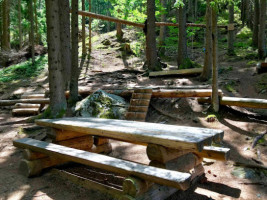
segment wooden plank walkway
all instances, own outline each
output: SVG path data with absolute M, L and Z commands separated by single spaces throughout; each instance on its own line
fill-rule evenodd
M 126 175 L 132 175 L 153 182 L 184 190 L 188 189 L 190 185 L 191 176 L 189 173 L 185 173 L 169 170 L 144 165 L 111 157 L 99 154 L 84 151 L 49 143 L 27 138 L 23 138 L 13 142 L 14 146 L 21 148 L 26 148 L 31 150 L 49 155 L 63 160 L 72 161 L 78 163 L 83 164 L 121 174 Z
M 50 127 L 62 130 L 67 130 L 72 131 L 110 138 L 136 143 L 144 143 L 148 144 L 151 143 L 156 144 L 175 149 L 184 149 L 202 151 L 204 146 L 210 146 L 213 141 L 218 141 L 222 139 L 225 133 L 221 130 L 216 130 L 212 129 L 191 127 L 170 125 L 152 123 L 142 122 L 137 122 L 122 120 L 101 119 L 97 118 L 63 118 L 61 119 L 48 119 L 36 120 L 37 125 Z

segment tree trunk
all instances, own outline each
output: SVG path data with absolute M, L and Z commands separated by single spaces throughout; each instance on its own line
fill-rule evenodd
M 78 100 L 78 79 L 79 75 L 78 62 L 78 20 L 78 0 L 72 0 L 71 2 L 72 7 L 71 24 L 71 35 L 72 47 L 71 51 L 72 63 L 71 72 L 70 91 L 70 98 L 69 100 L 70 106 L 75 104 Z
M 66 90 L 69 90 L 70 81 L 71 77 L 71 48 L 70 43 L 71 45 L 70 36 L 70 17 L 69 8 L 70 10 L 69 4 L 69 0 L 65 0 L 63 1 L 59 1 L 59 9 L 60 29 L 61 49 L 61 56 L 62 68 L 64 71 L 64 75 L 65 85 L 64 85 Z
M 260 0 L 260 21 L 258 41 L 258 51 L 259 57 L 260 59 L 264 59 L 266 55 L 266 0 Z
M 116 36 L 119 41 L 121 41 L 123 37 L 122 26 L 122 24 L 121 23 L 117 23 L 116 25 L 116 29 L 117 31 Z
M 66 101 L 64 89 L 64 84 L 61 61 L 61 53 L 60 30 L 59 9 L 58 4 L 59 6 L 59 0 L 46 0 L 46 7 L 47 29 L 48 52 L 49 75 L 50 103 L 52 117 L 59 117 L 62 111 L 66 109 Z
M 2 10 L 3 6 L 2 8 L 2 2 L 0 2 L 0 46 L 2 50 L 2 41 L 3 35 L 2 37 L 3 31 L 3 20 L 2 16 L 3 18 Z
M 92 25 L 91 27 L 92 23 L 92 18 L 89 18 L 89 52 L 91 52 L 92 48 Z M 90 13 L 92 9 L 92 5 L 91 0 L 89 0 L 89 11 Z
M 2 12 L 3 18 L 2 16 L 3 21 L 3 25 L 2 44 L 2 49 L 8 51 L 10 50 L 10 19 L 9 15 L 10 11 L 10 4 L 9 0 L 3 0 L 2 5 Z
M 211 12 L 211 8 L 210 4 L 211 0 L 207 0 L 206 15 L 206 27 L 205 44 L 205 51 L 204 64 L 203 71 L 200 78 L 202 79 L 200 80 L 206 81 L 211 78 L 212 72 L 212 27 Z
M 34 46 L 35 48 L 34 35 L 34 20 L 33 5 L 33 1 L 31 0 L 28 1 L 29 13 L 29 19 L 31 28 L 29 37 L 30 43 L 31 55 L 32 59 L 32 63 L 34 66 L 35 62 L 35 51 Z
M 234 33 L 235 31 L 233 30 L 228 30 L 228 55 L 235 55 L 234 48 L 234 36 L 235 38 Z M 229 2 L 229 24 L 234 24 L 234 6 L 233 2 Z
M 177 61 L 178 67 L 183 64 L 188 58 L 187 51 L 187 41 L 186 24 L 186 7 L 184 4 L 183 8 L 181 5 L 179 8 L 179 34 L 178 51 L 178 57 Z M 183 1 L 185 5 L 185 0 L 183 0 Z
M 256 48 L 258 48 L 258 42 L 259 26 L 259 17 L 260 13 L 259 0 L 254 0 L 254 21 L 253 34 L 252 45 Z
M 165 46 L 166 30 L 166 26 L 161 26 L 160 29 L 159 43 L 160 49 L 160 54 L 163 55 L 165 54 L 165 49 L 164 45 Z M 161 15 L 161 22 L 166 22 L 166 0 L 161 0 L 161 5 L 163 9 L 162 8 Z
M 218 85 L 218 40 L 217 21 L 217 14 L 215 8 L 212 8 L 212 55 L 213 59 L 212 76 L 212 106 L 214 111 L 217 112 L 219 111 L 219 104 Z
M 82 54 L 85 55 L 86 55 L 86 46 L 85 42 L 86 38 L 85 25 L 85 16 L 82 16 Z M 85 11 L 85 0 L 82 0 L 82 11 Z
M 22 49 L 22 35 L 21 20 L 21 0 L 18 0 L 18 23 L 19 37 L 19 49 Z
M 37 6 L 37 0 L 33 0 L 34 4 L 34 14 L 35 28 L 35 38 L 36 44 L 40 44 L 40 37 L 38 29 L 38 21 Z
M 147 33 L 146 37 L 147 43 L 147 54 L 146 52 L 147 58 L 147 66 L 150 71 L 156 71 L 160 70 L 160 66 L 158 66 L 157 59 L 156 45 L 156 41 L 155 26 L 156 28 L 155 21 L 155 0 L 147 0 Z

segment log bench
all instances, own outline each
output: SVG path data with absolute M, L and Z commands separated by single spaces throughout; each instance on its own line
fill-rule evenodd
M 126 178 L 123 182 L 123 190 L 119 194 L 119 199 L 149 199 L 149 196 L 159 196 L 155 199 L 162 199 L 166 198 L 178 190 L 187 190 L 191 184 L 204 174 L 204 169 L 201 163 L 204 157 L 220 160 L 227 160 L 229 156 L 229 149 L 225 148 L 212 147 L 211 142 L 220 142 L 223 138 L 224 133 L 220 130 L 150 123 L 119 120 L 88 118 L 63 118 L 61 119 L 49 119 L 37 120 L 36 124 L 52 128 L 50 136 L 53 143 L 49 143 L 26 138 L 14 141 L 14 146 L 24 149 L 24 159 L 21 161 L 20 168 L 24 175 L 28 177 L 38 175 L 43 169 L 70 161 L 106 170 L 112 172 L 123 174 Z M 149 166 L 100 154 L 101 153 L 110 153 L 112 149 L 109 139 L 112 139 L 145 145 L 147 146 L 147 155 L 150 160 Z M 88 185 L 94 188 L 106 188 L 105 192 L 109 193 L 116 190 L 93 182 Z M 78 177 L 70 178 L 77 181 Z M 86 181 L 80 181 L 84 185 Z

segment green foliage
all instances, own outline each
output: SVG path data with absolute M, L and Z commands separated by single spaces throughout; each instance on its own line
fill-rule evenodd
M 3 82 L 7 82 L 24 79 L 27 78 L 35 77 L 39 75 L 41 71 L 45 68 L 48 62 L 48 57 L 46 56 L 40 56 L 36 58 L 36 62 L 33 66 L 31 61 L 27 61 L 16 65 L 11 66 L 0 71 L 0 83 Z
M 184 60 L 183 65 L 182 63 L 179 67 L 179 69 L 185 69 L 195 68 L 199 68 L 203 67 L 199 64 L 193 61 L 188 58 Z
M 252 31 L 246 26 L 245 26 L 237 33 L 236 37 L 240 39 L 248 39 L 252 37 Z

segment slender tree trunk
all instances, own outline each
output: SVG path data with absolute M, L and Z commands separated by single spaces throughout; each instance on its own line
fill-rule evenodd
M 53 118 L 59 117 L 62 111 L 66 109 L 66 100 L 65 96 L 64 87 L 63 71 L 61 63 L 61 47 L 60 36 L 59 9 L 58 5 L 60 0 L 46 0 L 46 7 L 47 29 L 48 52 L 49 75 L 49 81 L 50 101 L 51 113 Z
M 219 105 L 218 86 L 218 39 L 217 20 L 217 14 L 215 8 L 212 8 L 212 55 L 213 59 L 212 76 L 212 102 L 213 110 L 216 112 L 220 111 L 219 110 Z
M 2 43 L 3 35 L 2 37 L 3 31 L 3 19 L 2 15 L 3 17 L 2 10 L 2 2 L 0 2 L 0 46 L 2 50 Z
M 163 55 L 165 54 L 165 49 L 164 44 L 165 46 L 166 30 L 166 26 L 161 26 L 160 29 L 159 43 L 160 49 L 161 47 L 160 54 Z M 162 8 L 163 8 L 161 12 L 162 12 L 161 15 L 161 22 L 165 22 L 166 20 L 166 0 L 161 0 L 161 4 Z
M 70 97 L 69 101 L 70 105 L 74 105 L 78 100 L 78 79 L 79 75 L 78 62 L 78 20 L 78 0 L 72 0 L 71 3 L 72 7 L 71 24 L 71 33 L 72 47 L 71 51 L 72 63 L 71 72 L 70 91 Z
M 116 25 L 116 29 L 117 31 L 116 36 L 119 41 L 121 41 L 123 37 L 122 24 L 121 23 L 117 23 Z
M 35 39 L 36 37 L 35 41 L 36 39 L 36 44 L 39 44 L 40 42 L 40 37 L 38 29 L 38 21 L 37 6 L 37 0 L 33 0 L 34 4 L 34 14 L 35 28 Z
M 34 34 L 34 20 L 33 5 L 33 1 L 31 0 L 28 1 L 29 13 L 29 18 L 31 19 L 29 19 L 31 27 L 29 39 L 30 39 L 30 44 L 31 54 L 32 60 L 32 64 L 35 64 L 35 51 L 34 47 L 35 49 Z
M 194 5 L 195 10 L 194 13 L 195 11 L 194 18 L 195 22 L 197 19 L 198 3 L 198 0 L 195 0 L 195 7 Z
M 92 18 L 89 18 L 89 52 L 91 52 L 92 48 L 92 25 L 91 27 L 92 23 Z M 87 1 L 89 2 L 89 11 L 90 13 L 92 9 L 92 5 L 91 0 Z
M 258 42 L 259 26 L 259 17 L 260 13 L 259 0 L 254 0 L 254 21 L 253 34 L 252 45 L 256 48 L 258 48 Z
M 8 51 L 10 50 L 10 19 L 9 15 L 10 11 L 10 4 L 9 0 L 3 0 L 2 5 L 2 12 L 3 18 L 2 16 L 3 21 L 3 25 L 2 44 L 2 49 Z
M 178 67 L 183 64 L 184 64 L 185 60 L 188 59 L 187 50 L 187 41 L 186 24 L 186 7 L 184 4 L 183 8 L 181 5 L 179 8 L 179 33 L 178 50 L 178 57 L 177 61 Z M 185 5 L 185 0 L 183 0 L 183 1 Z
M 147 54 L 146 52 L 147 58 L 147 65 L 149 70 L 151 71 L 155 71 L 160 70 L 160 67 L 157 62 L 156 42 L 156 38 L 155 29 L 156 25 L 155 24 L 155 0 L 147 0 L 147 34 L 146 38 L 147 42 Z
M 59 1 L 59 9 L 60 29 L 61 49 L 61 58 L 62 68 L 64 71 L 65 89 L 68 90 L 69 88 L 71 76 L 71 50 L 70 43 L 71 45 L 70 36 L 70 17 L 69 8 L 70 10 L 69 4 L 69 0 L 65 0 L 63 1 Z
M 258 51 L 259 57 L 260 59 L 264 59 L 266 55 L 266 0 L 260 0 L 260 20 L 258 42 Z
M 86 55 L 86 43 L 85 45 L 86 38 L 85 23 L 85 16 L 82 16 L 82 54 L 85 55 Z M 82 11 L 85 11 L 85 0 L 82 0 Z
M 234 48 L 234 40 L 235 34 L 234 36 L 235 31 L 233 30 L 228 30 L 228 55 L 235 55 Z M 229 5 L 229 24 L 234 24 L 234 6 L 233 2 L 230 2 Z
M 211 78 L 212 72 L 212 27 L 211 12 L 211 8 L 210 4 L 211 0 L 207 0 L 206 15 L 206 27 L 205 44 L 205 51 L 204 64 L 203 71 L 200 78 L 201 78 L 201 80 L 205 81 Z
M 18 0 L 18 23 L 19 37 L 19 49 L 22 49 L 22 35 L 21 20 L 21 0 Z

